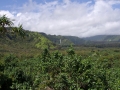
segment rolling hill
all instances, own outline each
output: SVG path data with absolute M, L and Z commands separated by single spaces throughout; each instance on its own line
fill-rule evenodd
M 48 35 L 44 33 L 37 32 L 33 32 L 25 30 L 26 34 L 26 37 L 25 38 L 21 38 L 20 36 L 8 33 L 4 36 L 1 36 L 0 34 L 0 48 L 1 46 L 0 50 L 2 53 L 11 51 L 9 52 L 16 51 L 14 52 L 19 53 L 19 51 L 26 52 L 30 53 L 31 52 L 36 52 L 36 49 L 39 53 L 39 50 L 46 48 L 51 49 L 57 49 L 58 47 L 65 46 L 75 45 L 80 46 L 78 45 L 89 46 L 97 46 L 101 47 L 102 45 L 102 47 L 113 46 L 111 47 L 116 46 L 120 46 L 119 43 L 120 45 L 120 35 L 99 35 L 85 38 L 81 38 L 74 36 L 70 36 L 54 35 Z

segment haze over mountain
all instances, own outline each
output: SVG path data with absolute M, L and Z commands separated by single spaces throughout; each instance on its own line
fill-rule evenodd
M 22 23 L 24 28 L 27 30 L 33 31 L 44 32 L 48 34 L 57 35 L 65 35 L 70 36 L 70 35 L 74 36 L 83 37 L 87 37 L 97 35 L 116 35 L 120 34 L 120 0 L 9 0 L 6 2 L 5 0 L 1 0 L 0 7 L 1 5 L 0 11 L 0 15 L 6 14 L 9 18 L 17 20 L 15 22 L 16 26 L 17 25 L 20 23 Z
M 83 38 L 84 40 L 93 41 L 103 41 L 116 42 L 120 42 L 120 35 L 98 35 L 94 36 L 85 38 Z

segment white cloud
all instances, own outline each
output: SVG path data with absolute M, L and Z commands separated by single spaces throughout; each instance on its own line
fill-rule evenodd
M 120 16 L 119 18 L 120 12 L 120 8 L 113 8 L 113 5 L 120 4 L 120 1 L 110 0 L 96 0 L 95 3 L 96 4 L 90 4 L 93 2 L 79 3 L 74 1 L 74 2 L 69 1 L 71 0 L 64 0 L 63 3 L 58 3 L 57 0 L 52 2 L 46 2 L 45 4 L 33 2 L 32 0 L 29 0 L 29 3 L 24 4 L 23 6 L 19 8 L 20 10 L 20 11 L 16 13 L 12 13 L 8 11 L 0 11 L 0 14 L 6 14 L 11 18 L 15 18 L 16 20 L 15 25 L 22 23 L 24 28 L 28 30 L 42 32 L 44 32 L 48 34 L 67 35 L 74 35 L 83 37 L 96 35 L 105 34 L 120 34 Z
M 65 4 L 69 4 L 70 2 L 70 0 L 63 0 L 63 1 Z
M 13 11 L 12 13 L 8 11 L 0 10 L 0 16 L 5 15 L 9 18 L 14 18 Z

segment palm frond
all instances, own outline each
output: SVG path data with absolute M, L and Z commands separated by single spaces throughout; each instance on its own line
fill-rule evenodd
M 9 20 L 11 19 L 5 16 L 7 15 L 2 15 L 4 16 L 0 17 L 0 26 L 5 26 L 3 27 L 7 26 L 11 26 L 10 27 L 15 24 L 11 21 L 13 20 Z
M 15 33 L 19 34 L 20 36 L 24 38 L 25 34 L 24 30 L 23 29 L 22 25 L 17 26 L 19 27 L 13 27 L 12 31 Z

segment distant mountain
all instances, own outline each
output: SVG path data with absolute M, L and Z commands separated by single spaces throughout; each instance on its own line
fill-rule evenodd
M 107 37 L 107 35 L 98 35 L 94 36 L 83 38 L 84 40 L 95 41 L 102 41 L 106 38 L 104 37 Z
M 120 40 L 120 35 L 109 35 L 105 37 L 104 40 L 105 41 L 110 41 L 119 42 Z
M 25 31 L 26 35 L 25 38 L 21 38 L 19 35 L 10 33 L 6 33 L 6 35 L 4 36 L 0 35 L 0 51 L 5 52 L 10 51 L 8 50 L 13 51 L 15 51 L 19 53 L 19 50 L 23 50 L 23 53 L 25 49 L 26 51 L 26 49 L 30 51 L 30 50 L 35 49 L 39 49 L 37 50 L 46 48 L 53 49 L 57 49 L 62 47 L 63 46 L 78 45 L 84 44 L 85 40 L 82 39 L 78 37 L 74 36 L 68 36 L 56 35 L 52 35 L 41 32 L 34 32 L 26 30 Z
M 23 50 L 23 53 L 25 49 L 26 50 L 28 51 L 29 49 L 29 52 L 33 52 L 30 50 L 35 50 L 33 49 L 37 50 L 47 48 L 52 49 L 56 49 L 61 48 L 61 46 L 79 45 L 83 44 L 85 40 L 82 39 L 78 37 L 74 36 L 69 36 L 53 35 L 48 35 L 44 33 L 37 32 L 33 32 L 25 30 L 26 34 L 25 38 L 21 38 L 19 35 L 10 33 L 6 33 L 6 35 L 4 36 L 0 35 L 0 51 L 5 52 L 12 51 L 10 52 L 14 51 L 19 53 L 20 50 Z
M 63 36 L 59 35 L 48 35 L 44 33 L 39 33 L 41 34 L 54 43 L 54 44 L 59 45 L 72 45 L 70 44 L 74 45 L 74 43 Z
M 64 37 L 74 43 L 74 45 L 80 45 L 85 43 L 85 40 L 76 36 L 64 36 Z
M 4 51 L 4 47 L 7 51 L 8 49 L 6 48 L 11 48 L 11 50 L 16 48 L 19 49 L 29 49 L 33 48 L 38 49 L 42 49 L 46 48 L 53 49 L 58 48 L 62 46 L 66 46 L 75 45 L 80 46 L 78 45 L 89 46 L 102 47 L 106 47 L 108 46 L 113 47 L 120 46 L 120 35 L 100 35 L 84 38 L 80 38 L 76 36 L 70 36 L 54 35 L 49 35 L 45 33 L 39 32 L 35 32 L 27 31 L 26 29 L 25 33 L 26 31 L 26 36 L 23 40 L 20 36 L 16 35 L 7 33 L 5 37 L 4 36 L 0 36 L 0 47 L 1 47 L 0 51 Z M 16 51 L 18 51 L 17 49 Z
M 79 45 L 84 43 L 85 41 L 85 40 L 75 36 L 68 36 L 54 35 L 48 35 L 44 33 L 39 33 L 41 34 L 50 40 L 54 43 L 58 45 L 72 45 L 70 44 L 75 45 Z
M 88 38 L 83 38 L 84 40 L 93 41 L 106 41 L 115 42 L 119 42 L 120 40 L 120 35 L 96 35 L 98 36 L 86 37 Z

